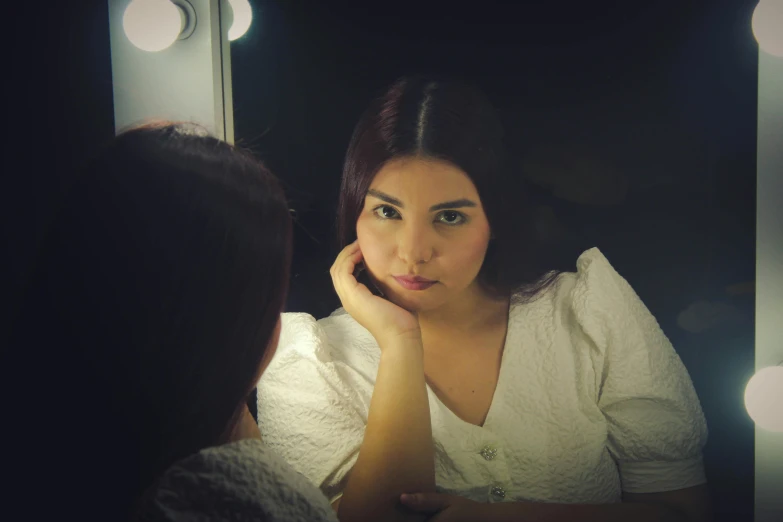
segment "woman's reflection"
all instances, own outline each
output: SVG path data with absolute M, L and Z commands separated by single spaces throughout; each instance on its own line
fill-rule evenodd
M 343 307 L 320 321 L 303 314 L 285 314 L 278 356 L 260 383 L 260 420 L 265 440 L 326 493 L 342 520 L 420 519 L 423 514 L 439 512 L 438 520 L 708 520 L 709 510 L 701 455 L 708 430 L 690 377 L 662 330 L 636 294 L 596 248 L 579 256 L 576 273 L 557 273 L 545 265 L 546 253 L 531 231 L 530 208 L 505 157 L 502 127 L 492 107 L 477 90 L 461 83 L 420 77 L 399 80 L 367 109 L 355 129 L 345 160 L 339 206 L 339 238 L 343 248 L 330 272 Z

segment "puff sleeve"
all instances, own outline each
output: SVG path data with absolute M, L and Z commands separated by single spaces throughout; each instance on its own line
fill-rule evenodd
M 705 483 L 701 451 L 707 439 L 707 427 L 699 401 L 687 370 L 657 322 L 625 279 L 620 276 L 597 249 L 590 249 L 577 260 L 577 280 L 573 290 L 574 311 L 579 324 L 597 348 L 598 405 L 606 420 L 608 431 L 607 448 L 617 463 L 624 491 L 631 493 L 651 493 L 681 489 Z
M 258 384 L 258 419 L 264 442 L 323 491 L 331 503 L 341 497 L 351 468 L 355 464 L 364 434 L 369 406 L 353 384 L 360 376 L 345 363 L 333 357 L 325 331 L 311 315 L 297 313 L 287 313 L 282 315 L 282 329 L 277 353 Z

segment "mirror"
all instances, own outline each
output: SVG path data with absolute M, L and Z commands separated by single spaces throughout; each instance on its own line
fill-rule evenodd
M 327 273 L 335 255 L 333 226 L 343 157 L 354 126 L 367 103 L 402 74 L 426 72 L 460 76 L 478 85 L 491 99 L 503 120 L 515 167 L 530 186 L 540 231 L 551 247 L 557 268 L 572 270 L 580 252 L 597 245 L 653 312 L 691 374 L 711 430 L 704 461 L 718 520 L 751 520 L 753 509 L 753 425 L 742 405 L 742 391 L 754 369 L 754 299 L 756 116 L 758 48 L 748 28 L 755 3 L 640 2 L 594 2 L 565 8 L 556 2 L 529 2 L 511 7 L 495 1 L 464 5 L 438 1 L 415 6 L 396 3 L 387 12 L 369 4 L 358 8 L 345 2 L 251 0 L 253 23 L 245 36 L 231 43 L 235 142 L 257 153 L 284 182 L 296 214 L 294 268 L 288 311 L 303 311 L 320 318 L 340 306 Z

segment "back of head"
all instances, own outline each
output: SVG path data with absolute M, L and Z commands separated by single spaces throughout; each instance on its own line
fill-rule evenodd
M 83 451 L 84 467 L 78 473 L 93 477 L 86 502 L 97 502 L 94 491 L 101 489 L 105 503 L 126 513 L 139 493 L 164 469 L 184 456 L 217 443 L 255 382 L 264 352 L 274 332 L 286 295 L 290 254 L 290 218 L 285 198 L 275 178 L 257 160 L 191 125 L 160 124 L 138 128 L 121 134 L 75 179 L 44 244 L 19 318 L 14 339 L 23 350 L 55 349 L 65 367 L 58 379 L 54 407 L 67 409 L 63 417 L 72 425 L 57 427 L 73 443 L 66 451 Z
M 467 174 L 475 185 L 493 234 L 478 279 L 488 292 L 501 296 L 515 294 L 519 297 L 532 297 L 551 283 L 555 274 L 541 266 L 531 209 L 526 201 L 524 187 L 521 177 L 510 171 L 505 148 L 503 126 L 493 106 L 477 88 L 464 82 L 425 76 L 399 79 L 368 107 L 355 128 L 345 159 L 338 211 L 338 236 L 340 249 L 356 239 L 356 223 L 372 180 L 385 163 L 393 159 L 408 157 L 432 158 L 449 162 Z

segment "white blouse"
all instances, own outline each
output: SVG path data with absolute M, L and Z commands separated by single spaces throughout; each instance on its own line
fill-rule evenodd
M 313 484 L 283 461 L 275 452 L 269 449 L 259 439 L 246 439 L 205 449 L 176 463 L 163 474 L 144 498 L 133 522 L 192 522 L 197 521 L 224 522 L 337 522 L 336 515 L 324 496 Z
M 512 305 L 497 387 L 483 428 L 463 421 L 447 408 L 428 386 L 438 490 L 483 502 L 532 501 L 563 503 L 608 503 L 621 501 L 621 492 L 639 493 L 664 492 L 705 483 L 701 452 L 708 432 L 697 395 L 685 367 L 655 320 L 632 289 L 596 248 L 579 256 L 576 273 L 562 273 L 554 285 L 533 303 Z M 361 445 L 380 357 L 380 349 L 373 336 L 341 308 L 319 322 L 307 314 L 285 313 L 278 352 L 259 383 L 259 421 L 264 441 L 321 489 L 331 502 L 340 497 Z

